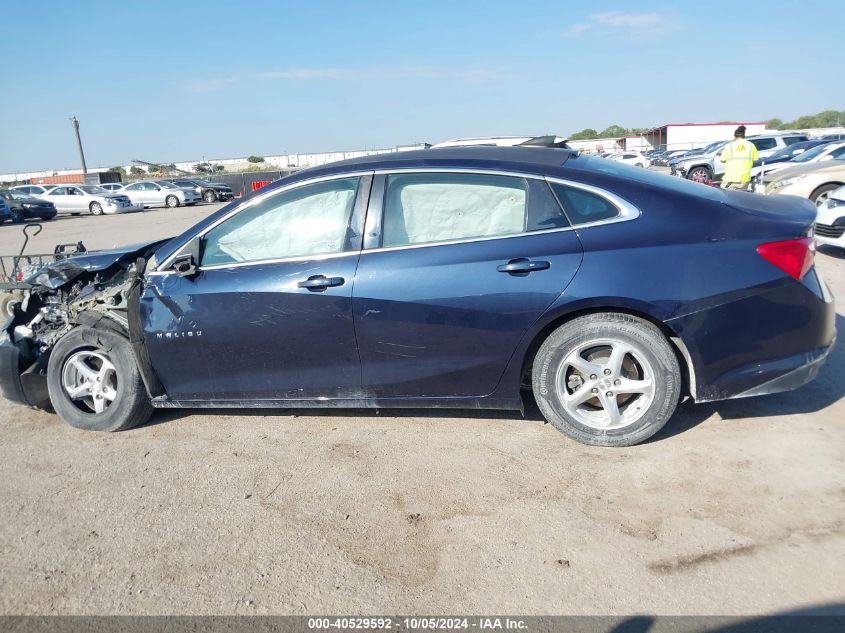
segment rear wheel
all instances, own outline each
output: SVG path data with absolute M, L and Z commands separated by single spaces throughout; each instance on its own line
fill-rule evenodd
M 21 223 L 25 221 L 25 216 L 22 210 L 17 208 L 10 209 L 11 219 L 12 223 Z
M 659 330 L 649 322 L 626 314 L 614 313 L 600 313 L 577 318 L 559 327 L 544 341 L 535 358 L 532 371 L 532 385 L 536 401 L 545 418 L 560 431 L 581 443 L 603 446 L 629 446 L 643 441 L 658 432 L 670 418 L 678 403 L 681 386 L 680 366 L 670 344 Z
M 47 377 L 50 400 L 56 411 L 65 422 L 77 428 L 100 431 L 118 431 L 128 429 L 143 423 L 149 419 L 152 409 L 133 355 L 128 340 L 113 330 L 77 327 L 64 336 L 52 350 L 48 365 Z
M 699 182 L 707 182 L 712 180 L 712 170 L 706 166 L 697 166 L 690 170 L 687 175 L 687 179 Z
M 812 192 L 809 199 L 818 207 L 827 201 L 831 192 L 839 188 L 842 185 L 836 184 L 826 184 L 819 187 Z
M 173 208 L 178 207 L 180 203 L 178 197 L 174 195 L 168 195 L 165 200 L 165 203 L 168 208 Z

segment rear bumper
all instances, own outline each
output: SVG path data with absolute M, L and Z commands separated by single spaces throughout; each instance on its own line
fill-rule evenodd
M 795 356 L 769 363 L 759 368 L 761 374 L 769 375 L 773 373 L 781 373 L 778 377 L 769 380 L 736 395 L 732 398 L 740 398 L 778 393 L 796 389 L 812 381 L 818 374 L 834 345 L 835 340 L 826 347 L 820 348 L 809 354 Z
M 836 338 L 836 314 L 832 295 L 812 268 L 800 283 L 786 280 L 767 291 L 725 303 L 667 322 L 668 326 L 679 334 L 689 352 L 694 370 L 692 395 L 697 402 L 707 402 L 787 391 L 799 387 L 815 378 L 833 346 Z

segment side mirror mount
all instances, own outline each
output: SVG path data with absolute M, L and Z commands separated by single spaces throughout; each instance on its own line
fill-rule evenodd
M 198 272 L 198 268 L 200 249 L 200 238 L 197 236 L 192 239 L 174 259 L 170 267 L 174 271 L 177 276 L 190 278 L 196 276 Z

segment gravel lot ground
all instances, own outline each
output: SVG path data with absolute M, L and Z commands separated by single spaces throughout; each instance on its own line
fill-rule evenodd
M 508 413 L 359 411 L 159 413 L 148 426 L 114 435 L 75 431 L 53 416 L 0 402 L 0 614 L 516 613 L 527 614 L 756 614 L 844 602 L 845 529 L 845 352 L 842 333 L 835 351 L 816 382 L 793 393 L 708 405 L 684 404 L 662 434 L 644 446 L 604 450 L 577 445 L 541 422 L 535 408 L 524 419 Z M 92 248 L 175 234 L 211 209 L 204 205 L 194 209 L 160 210 L 122 217 L 79 217 L 48 223 L 31 250 L 50 252 L 54 243 L 83 240 Z M 845 298 L 845 256 L 828 252 L 817 256 L 818 267 L 837 295 Z M 19 229 L 0 226 L 0 254 L 19 250 Z M 837 325 L 845 332 L 842 306 Z

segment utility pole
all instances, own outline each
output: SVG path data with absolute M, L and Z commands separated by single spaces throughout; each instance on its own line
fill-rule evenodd
M 87 173 L 87 168 L 84 155 L 81 139 L 79 131 L 79 122 L 75 115 L 70 120 L 74 129 L 79 153 L 82 164 L 83 174 L 86 175 Z

